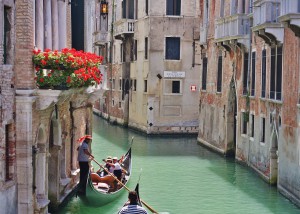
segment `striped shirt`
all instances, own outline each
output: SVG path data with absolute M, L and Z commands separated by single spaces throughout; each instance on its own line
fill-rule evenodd
M 147 211 L 142 207 L 138 205 L 129 205 L 124 207 L 120 210 L 119 214 L 147 214 Z

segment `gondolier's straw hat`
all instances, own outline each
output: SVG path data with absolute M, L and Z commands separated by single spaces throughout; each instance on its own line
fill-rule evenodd
M 85 135 L 83 136 L 77 140 L 80 144 L 83 140 L 87 139 L 90 139 L 91 141 L 92 137 L 91 135 Z

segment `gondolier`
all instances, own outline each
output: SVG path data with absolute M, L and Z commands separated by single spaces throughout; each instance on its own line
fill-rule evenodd
M 92 139 L 91 135 L 86 135 L 82 137 L 77 141 L 81 142 L 81 145 L 77 148 L 78 152 L 78 159 L 80 170 L 80 178 L 78 191 L 77 193 L 81 195 L 85 195 L 86 193 L 86 187 L 89 170 L 89 160 L 90 156 L 93 160 L 94 156 L 89 152 L 89 148 L 88 144 L 92 141 Z
M 128 195 L 129 203 L 129 204 L 124 206 L 120 211 L 119 214 L 147 214 L 147 211 L 143 208 L 139 202 L 139 197 L 137 192 L 135 191 L 130 191 Z

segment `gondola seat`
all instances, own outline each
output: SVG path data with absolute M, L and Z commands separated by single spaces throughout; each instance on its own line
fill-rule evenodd
M 99 191 L 106 192 L 108 192 L 110 187 L 109 186 L 108 184 L 104 183 L 98 183 L 97 187 Z

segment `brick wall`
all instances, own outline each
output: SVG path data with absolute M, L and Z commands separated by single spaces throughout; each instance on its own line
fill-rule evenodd
M 15 81 L 17 89 L 28 89 L 35 88 L 34 77 L 33 65 L 32 60 L 32 52 L 34 45 L 34 26 L 33 1 L 16 1 L 16 39 L 17 37 L 15 48 Z

